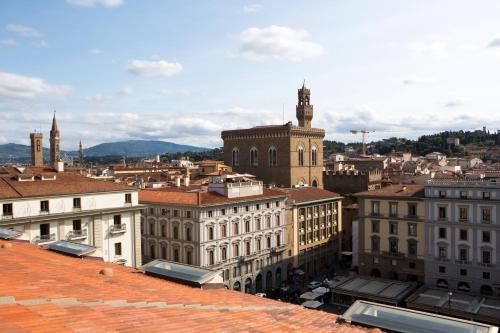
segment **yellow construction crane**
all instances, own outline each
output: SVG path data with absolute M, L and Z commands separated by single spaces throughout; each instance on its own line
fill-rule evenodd
M 375 132 L 374 131 L 360 130 L 350 130 L 351 133 L 356 135 L 356 134 L 360 133 L 362 137 L 362 155 L 366 156 L 366 134 L 371 133 Z

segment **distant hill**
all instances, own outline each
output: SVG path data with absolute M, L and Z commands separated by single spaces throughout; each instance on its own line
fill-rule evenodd
M 111 143 L 103 143 L 83 150 L 85 157 L 123 156 L 132 157 L 145 157 L 172 153 L 193 152 L 204 152 L 208 150 L 207 148 L 185 145 L 176 144 L 171 142 L 143 140 L 131 140 Z M 30 146 L 19 144 L 9 143 L 0 145 L 0 163 L 12 162 L 23 163 L 29 162 L 31 158 Z M 64 153 L 74 157 L 78 156 L 78 151 L 62 151 Z M 49 157 L 49 149 L 44 147 L 44 158 L 47 163 Z
M 95 146 L 84 149 L 84 156 L 92 157 L 117 155 L 131 157 L 146 157 L 156 155 L 161 155 L 167 153 L 175 153 L 188 151 L 201 152 L 208 150 L 207 148 L 176 144 L 171 142 L 142 140 L 131 140 L 125 141 L 99 144 Z

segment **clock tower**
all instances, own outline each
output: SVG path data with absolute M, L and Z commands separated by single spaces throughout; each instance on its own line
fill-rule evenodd
M 296 107 L 296 116 L 298 120 L 299 127 L 311 128 L 311 123 L 313 116 L 313 107 L 310 103 L 310 90 L 306 88 L 305 83 L 305 79 L 302 88 L 298 90 L 298 103 Z

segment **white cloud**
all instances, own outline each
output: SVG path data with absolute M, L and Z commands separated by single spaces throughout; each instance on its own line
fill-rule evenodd
M 409 49 L 418 54 L 425 55 L 429 55 L 441 58 L 442 57 L 446 56 L 446 44 L 442 42 L 420 42 L 416 41 L 418 42 L 413 42 L 408 44 Z
M 163 95 L 167 95 L 172 96 L 172 95 L 183 96 L 189 96 L 191 95 L 191 91 L 186 89 L 178 89 L 174 90 L 170 89 L 160 89 L 159 93 Z
M 4 40 L 0 40 L 0 45 L 10 46 L 14 46 L 18 45 L 16 41 L 17 40 L 11 39 L 2 39 Z
M 102 50 L 98 48 L 94 48 L 89 51 L 92 55 L 98 55 L 102 54 Z
M 264 28 L 249 28 L 243 31 L 239 37 L 241 44 L 238 52 L 245 58 L 253 60 L 258 60 L 267 58 L 282 59 L 287 59 L 293 61 L 300 61 L 305 59 L 319 56 L 324 53 L 323 47 L 319 44 L 304 40 L 309 34 L 304 30 L 295 30 L 288 27 L 272 25 Z
M 475 50 L 480 48 L 480 46 L 476 44 L 470 43 L 467 43 L 459 45 L 460 50 L 461 49 L 468 50 Z
M 134 93 L 133 89 L 129 87 L 126 87 L 122 89 L 117 93 L 120 95 L 125 95 L 129 96 L 133 94 Z
M 180 63 L 171 63 L 165 60 L 130 60 L 127 67 L 128 71 L 133 74 L 141 76 L 171 76 L 177 74 L 182 71 L 183 67 Z
M 446 105 L 443 106 L 448 107 L 459 107 L 464 105 L 464 101 L 460 99 L 453 99 L 455 100 L 451 100 L 444 104 Z
M 491 41 L 488 43 L 487 47 L 500 47 L 500 35 L 496 35 L 498 36 L 493 37 Z
M 100 103 L 106 101 L 113 99 L 111 95 L 96 94 L 92 96 L 87 96 L 85 99 L 88 101 Z
M 427 78 L 412 76 L 409 77 L 403 80 L 403 84 L 407 85 L 422 84 L 427 84 L 435 82 L 435 80 L 431 78 Z
M 12 73 L 0 72 L 0 97 L 15 99 L 33 99 L 37 97 L 48 96 L 63 96 L 68 94 L 73 90 L 69 85 L 51 85 L 46 83 L 40 78 L 24 76 Z
M 73 5 L 85 7 L 93 7 L 97 5 L 101 5 L 105 7 L 115 7 L 119 6 L 123 4 L 123 0 L 66 0 L 67 2 Z
M 246 13 L 253 13 L 257 12 L 262 9 L 263 6 L 260 4 L 248 4 L 250 5 L 246 5 L 243 7 L 243 11 Z
M 33 43 L 34 46 L 42 48 L 46 48 L 48 47 L 48 43 L 44 40 L 41 40 L 38 42 Z
M 17 34 L 24 37 L 33 37 L 37 38 L 42 36 L 42 34 L 33 28 L 26 26 L 14 24 L 9 24 L 6 26 L 6 30 Z

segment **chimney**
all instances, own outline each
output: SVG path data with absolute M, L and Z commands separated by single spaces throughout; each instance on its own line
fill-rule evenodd
M 189 185 L 190 181 L 189 177 L 185 177 L 184 180 L 184 184 L 187 188 Z
M 60 161 L 54 163 L 54 168 L 58 173 L 60 172 L 64 172 L 64 162 Z

